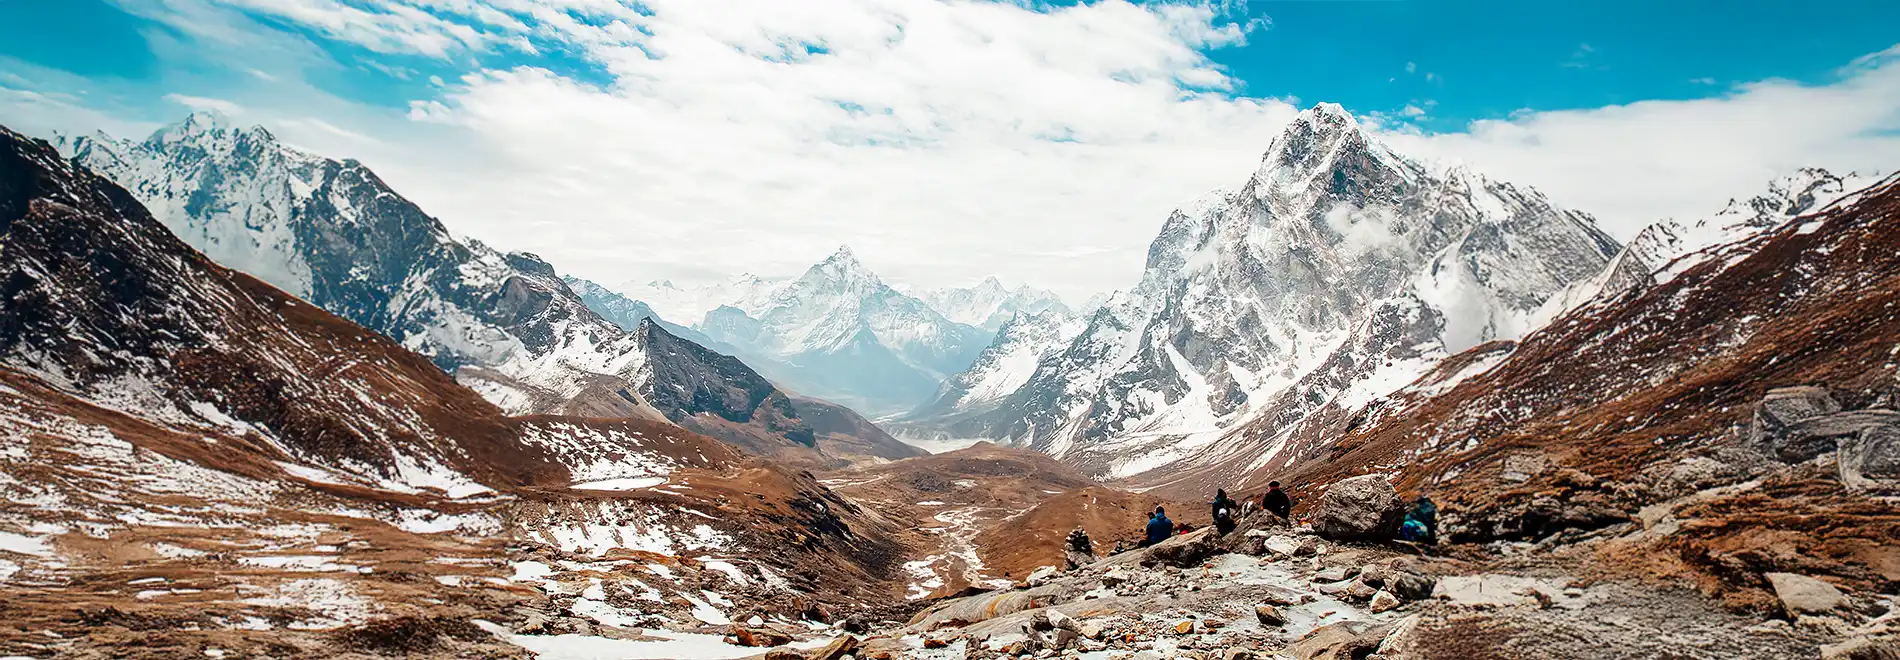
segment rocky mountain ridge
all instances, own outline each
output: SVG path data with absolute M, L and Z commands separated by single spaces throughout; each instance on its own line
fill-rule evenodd
M 1250 423 L 1286 429 L 1329 401 L 1344 400 L 1356 407 L 1401 388 L 1442 359 L 1489 341 L 1514 338 L 1531 329 L 1537 308 L 1567 285 L 1599 272 L 1621 248 L 1585 214 L 1556 207 L 1536 191 L 1498 182 L 1461 167 L 1432 168 L 1391 151 L 1336 105 L 1322 104 L 1301 114 L 1269 147 L 1260 167 L 1239 190 L 1214 192 L 1173 213 L 1150 248 L 1147 268 L 1139 285 L 1104 304 L 1066 348 L 1041 360 L 1030 378 L 998 407 L 975 415 L 946 412 L 934 432 L 943 436 L 998 438 L 1054 454 L 1099 476 L 1126 478 L 1215 449 L 1226 430 Z
M 588 308 L 545 261 L 526 253 L 501 253 L 481 243 L 456 239 L 443 224 L 397 194 L 360 163 L 318 157 L 283 145 L 262 127 L 239 129 L 213 113 L 197 113 L 139 143 L 100 135 L 57 140 L 61 153 L 124 186 L 167 227 L 220 262 L 251 266 L 262 279 L 387 336 L 426 357 L 510 413 L 555 413 L 666 420 L 765 454 L 819 460 L 814 433 L 787 396 L 743 364 L 681 340 L 659 327 L 623 329 Z M 882 437 L 865 440 L 902 448 Z

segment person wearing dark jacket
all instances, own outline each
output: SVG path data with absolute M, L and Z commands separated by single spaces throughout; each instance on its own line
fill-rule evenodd
M 1217 494 L 1211 505 L 1212 516 L 1218 535 L 1225 536 L 1237 527 L 1235 519 L 1238 514 L 1236 503 L 1228 497 L 1223 489 L 1217 489 Z
M 1158 506 L 1155 510 L 1147 524 L 1145 531 L 1145 536 L 1142 547 L 1151 546 L 1167 540 L 1173 532 L 1174 525 L 1172 521 L 1166 517 L 1164 507 Z
M 1267 492 L 1262 495 L 1261 508 L 1289 521 L 1292 504 L 1290 497 L 1280 489 L 1279 481 L 1271 481 Z

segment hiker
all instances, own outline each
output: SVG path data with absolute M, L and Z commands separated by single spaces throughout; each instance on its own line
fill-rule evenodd
M 1406 541 L 1431 545 L 1436 544 L 1436 506 L 1426 495 L 1420 495 L 1402 521 L 1399 534 Z
M 1067 539 L 1068 550 L 1078 553 L 1089 555 L 1093 555 L 1092 541 L 1083 528 L 1079 527 L 1071 532 Z
M 1270 481 L 1268 491 L 1261 496 L 1261 506 L 1263 510 L 1269 511 L 1284 519 L 1290 520 L 1290 515 L 1292 504 L 1290 497 L 1280 489 L 1279 481 Z
M 1233 531 L 1236 527 L 1235 518 L 1237 514 L 1235 503 L 1230 499 L 1223 489 L 1217 489 L 1217 494 L 1211 505 L 1213 520 L 1219 535 L 1224 536 Z
M 1146 526 L 1144 539 L 1139 547 L 1148 547 L 1164 541 L 1173 533 L 1174 523 L 1166 517 L 1164 507 L 1158 505 Z

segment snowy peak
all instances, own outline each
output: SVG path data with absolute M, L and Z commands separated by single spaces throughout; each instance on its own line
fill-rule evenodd
M 1383 192 L 1395 175 L 1405 178 L 1419 167 L 1397 156 L 1364 129 L 1361 124 L 1337 104 L 1323 103 L 1301 113 L 1270 144 L 1253 184 L 1259 197 L 1275 194 L 1288 197 L 1329 195 L 1337 197 L 1361 196 Z
M 1704 225 L 1744 226 L 1758 228 L 1772 227 L 1794 217 L 1819 210 L 1847 193 L 1871 183 L 1873 178 L 1851 172 L 1844 175 L 1835 175 L 1822 168 L 1804 168 L 1771 181 L 1766 192 L 1746 200 L 1730 200 L 1727 206 L 1712 219 L 1701 221 Z
M 215 110 L 202 110 L 191 113 L 181 120 L 158 130 L 146 139 L 149 143 L 160 144 L 191 140 L 207 135 L 226 132 L 232 129 L 233 124 L 229 117 Z
M 994 332 L 1019 314 L 1032 314 L 1052 311 L 1067 314 L 1072 310 L 1054 293 L 1024 285 L 1011 290 L 993 275 L 974 286 L 967 288 L 953 287 L 926 292 L 922 297 L 930 307 L 950 320 Z

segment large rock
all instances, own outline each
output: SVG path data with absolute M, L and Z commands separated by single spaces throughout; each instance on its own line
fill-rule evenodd
M 1836 587 L 1822 580 L 1802 575 L 1786 573 L 1769 573 L 1764 576 L 1769 580 L 1786 613 L 1792 618 L 1807 614 L 1820 614 L 1832 612 L 1846 604 L 1845 596 Z
M 1838 464 L 1841 481 L 1851 488 L 1863 488 L 1873 485 L 1872 482 L 1900 482 L 1900 425 L 1887 424 L 1868 427 L 1858 435 L 1842 442 L 1839 447 Z
M 1152 567 L 1159 565 L 1168 565 L 1183 568 L 1199 566 L 1206 559 L 1225 552 L 1219 537 L 1213 534 L 1213 529 L 1208 528 L 1182 535 L 1173 537 L 1148 549 L 1141 561 L 1142 566 Z
M 1364 540 L 1388 538 L 1394 534 L 1406 507 L 1384 474 L 1372 474 L 1342 480 L 1329 486 L 1321 500 L 1313 524 L 1314 532 L 1329 539 L 1342 540 Z
M 1343 621 L 1318 628 L 1285 649 L 1281 654 L 1296 660 L 1352 660 L 1365 657 L 1376 651 L 1386 636 L 1394 627 L 1390 624 L 1378 624 L 1362 621 Z

